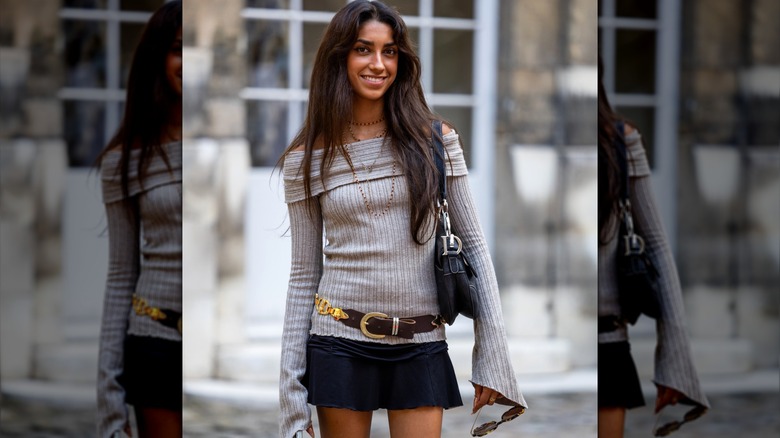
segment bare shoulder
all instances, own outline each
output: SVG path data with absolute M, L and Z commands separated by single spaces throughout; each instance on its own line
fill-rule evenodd
M 624 127 L 625 135 L 630 135 L 636 132 L 636 128 L 631 125 L 632 124 L 626 123 L 625 122 Z
M 442 134 L 445 135 L 450 134 L 448 133 L 452 132 L 452 128 L 445 123 L 442 123 Z

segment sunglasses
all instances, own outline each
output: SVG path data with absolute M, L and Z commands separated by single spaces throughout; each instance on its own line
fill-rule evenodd
M 661 415 L 656 415 L 656 423 L 654 427 L 654 436 L 659 436 L 661 437 L 666 436 L 679 429 L 684 423 L 691 422 L 699 418 L 707 412 L 707 408 L 699 405 L 695 407 L 686 413 L 683 418 L 683 421 L 677 421 L 677 420 L 667 423 L 660 427 L 656 426 Z
M 500 424 L 510 421 L 520 416 L 525 412 L 525 408 L 522 406 L 514 406 L 503 414 L 500 421 L 491 421 L 483 424 L 475 428 L 474 427 L 481 412 L 482 407 L 478 412 L 472 425 L 471 433 L 472 437 L 482 437 L 496 430 Z

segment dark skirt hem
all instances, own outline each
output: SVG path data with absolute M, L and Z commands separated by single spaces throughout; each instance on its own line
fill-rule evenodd
M 182 342 L 147 336 L 126 335 L 124 346 L 124 369 L 118 380 L 125 390 L 125 402 L 139 408 L 158 408 L 178 411 L 182 410 Z
M 619 407 L 629 409 L 644 406 L 645 402 L 637 369 L 630 352 L 630 345 L 627 341 L 598 344 L 598 408 Z
M 397 410 L 412 409 L 427 406 L 435 406 L 447 409 L 463 405 L 453 367 L 447 351 L 446 341 L 392 345 L 357 341 L 327 336 L 312 335 L 307 345 L 307 369 L 303 382 L 308 391 L 308 402 L 316 406 L 348 409 L 358 411 L 373 411 L 379 409 Z

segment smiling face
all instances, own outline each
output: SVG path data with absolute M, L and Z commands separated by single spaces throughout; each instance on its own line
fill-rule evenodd
M 358 36 L 347 58 L 347 68 L 348 78 L 354 92 L 354 98 L 372 101 L 380 101 L 395 79 L 398 65 L 398 47 L 394 41 L 391 28 L 386 24 L 373 20 L 365 23 L 361 26 Z
M 182 96 L 182 29 L 179 28 L 177 35 L 166 57 L 165 72 L 167 80 L 171 88 L 177 95 Z

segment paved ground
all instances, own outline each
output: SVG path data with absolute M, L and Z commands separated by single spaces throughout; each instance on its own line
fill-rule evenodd
M 49 397 L 43 397 L 44 387 L 31 391 L 4 385 L 3 399 L 0 403 L 0 437 L 51 438 L 85 438 L 94 436 L 94 403 L 91 390 L 82 388 L 75 397 L 73 391 L 58 393 L 48 390 Z M 244 386 L 245 394 L 252 394 L 253 401 L 240 401 L 235 395 L 224 400 L 196 392 L 185 399 L 186 406 L 183 414 L 186 437 L 232 438 L 236 437 L 277 437 L 278 413 L 274 388 L 267 388 L 258 394 L 257 389 Z M 706 437 L 715 438 L 752 437 L 750 438 L 780 437 L 780 394 L 774 384 L 770 390 L 741 392 L 732 390 L 710 390 L 711 411 L 699 420 L 684 426 L 671 437 L 680 438 Z M 528 388 L 526 395 L 530 408 L 523 416 L 499 428 L 490 438 L 525 437 L 596 437 L 596 410 L 595 391 L 568 392 L 564 390 L 548 391 Z M 627 417 L 626 437 L 651 437 L 655 418 L 652 414 L 651 388 L 645 388 L 648 406 L 630 411 Z M 465 406 L 445 412 L 443 438 L 468 437 L 473 418 Z M 386 415 L 381 411 L 375 414 L 372 432 L 372 438 L 388 438 Z M 487 420 L 499 418 L 502 409 L 495 407 L 490 412 L 482 411 Z M 464 401 L 468 401 L 472 394 L 464 393 Z
M 502 425 L 494 433 L 490 434 L 491 438 L 526 437 L 595 437 L 596 423 L 593 414 L 595 407 L 595 396 L 591 393 L 584 394 L 563 394 L 534 397 L 534 407 L 517 419 Z M 278 437 L 278 410 L 267 410 L 260 412 L 238 408 L 226 403 L 211 403 L 191 402 L 185 413 L 186 437 Z M 465 406 L 445 411 L 442 437 L 468 437 L 474 418 Z M 372 438 L 389 438 L 386 411 L 378 411 L 374 416 L 372 424 Z M 490 410 L 485 409 L 479 418 L 480 422 L 499 418 L 503 410 L 497 407 Z M 316 414 L 314 418 L 316 429 Z
M 701 437 L 714 438 L 744 437 L 755 438 L 780 438 L 780 393 L 746 393 L 742 394 L 716 395 L 710 397 L 711 409 L 707 414 L 693 422 L 684 424 L 679 430 L 669 436 L 675 438 L 697 438 Z M 646 406 L 628 412 L 626 423 L 626 437 L 650 437 L 656 420 L 653 411 L 654 398 L 646 397 Z M 684 414 L 686 410 L 677 410 L 678 415 L 674 417 L 662 416 L 659 426 L 665 422 L 679 420 Z
M 580 394 L 563 394 L 533 397 L 534 407 L 514 421 L 501 425 L 498 430 L 491 434 L 491 438 L 526 437 L 595 437 L 595 404 L 594 393 Z M 0 414 L 0 437 L 47 438 L 81 438 L 94 436 L 94 409 L 10 399 L 3 402 L 3 408 Z M 188 402 L 183 414 L 186 437 L 232 438 L 245 437 L 278 437 L 278 409 L 247 408 L 226 402 L 197 400 Z M 464 406 L 445 412 L 443 437 L 470 437 L 469 431 L 474 418 Z M 389 438 L 385 413 L 380 411 L 375 414 L 372 430 L 372 438 Z M 486 408 L 480 417 L 480 421 L 499 418 L 502 410 L 494 407 L 490 412 Z

